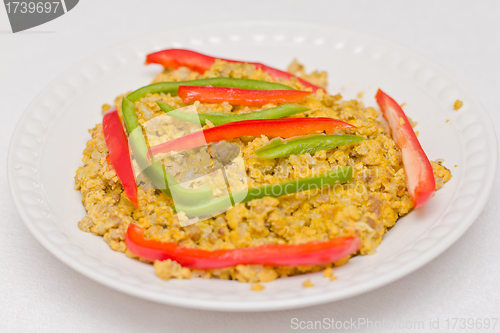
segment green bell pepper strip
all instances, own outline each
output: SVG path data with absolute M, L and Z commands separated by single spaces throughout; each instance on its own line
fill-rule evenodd
M 213 193 L 211 189 L 206 183 L 196 189 L 187 189 L 178 184 L 173 177 L 163 166 L 161 162 L 154 160 L 150 164 L 146 155 L 149 149 L 146 143 L 143 132 L 136 115 L 134 103 L 124 97 L 122 101 L 122 112 L 126 127 L 129 134 L 129 138 L 134 156 L 141 170 L 155 186 L 168 196 L 178 202 L 185 203 L 202 202 L 213 198 Z
M 229 208 L 234 202 L 238 203 L 242 203 L 267 196 L 276 198 L 285 195 L 310 190 L 315 190 L 324 187 L 348 182 L 352 180 L 353 169 L 350 165 L 343 167 L 339 167 L 335 170 L 312 177 L 287 181 L 282 183 L 265 185 L 260 187 L 255 187 L 219 197 L 212 200 L 195 205 L 175 204 L 175 211 L 178 213 L 182 211 L 189 217 L 203 216 L 214 213 L 220 213 Z
M 311 135 L 294 138 L 288 140 L 284 140 L 280 138 L 273 139 L 270 143 L 258 149 L 253 153 L 259 157 L 268 159 L 286 157 L 292 155 L 299 155 L 309 153 L 311 154 L 321 150 L 325 150 L 356 143 L 366 140 L 363 137 L 354 135 Z
M 156 93 L 162 93 L 166 94 L 177 95 L 178 87 L 182 85 L 199 86 L 205 86 L 209 85 L 217 87 L 223 87 L 258 90 L 293 90 L 293 88 L 282 84 L 258 80 L 231 78 L 206 78 L 208 79 L 203 79 L 187 81 L 173 82 L 160 82 L 145 86 L 129 94 L 127 98 L 130 102 L 135 102 L 146 96 L 149 93 L 153 94 Z
M 254 112 L 241 114 L 221 113 L 192 113 L 184 112 L 178 109 L 176 110 L 166 102 L 162 101 L 158 101 L 157 104 L 168 116 L 174 117 L 186 122 L 201 123 L 199 124 L 206 125 L 206 119 L 217 126 L 227 123 L 247 120 L 270 119 L 285 118 L 285 117 L 310 110 L 309 108 L 295 103 L 289 103 L 276 107 Z

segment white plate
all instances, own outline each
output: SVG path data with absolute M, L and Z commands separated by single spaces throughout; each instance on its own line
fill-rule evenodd
M 488 199 L 496 172 L 497 150 L 494 130 L 483 107 L 469 89 L 435 64 L 409 50 L 374 37 L 330 27 L 285 23 L 247 23 L 232 23 L 181 29 L 143 37 L 109 49 L 71 69 L 46 88 L 28 108 L 19 123 L 12 139 L 8 162 L 9 182 L 14 200 L 22 218 L 35 237 L 53 254 L 75 270 L 107 286 L 135 296 L 163 303 L 202 309 L 237 311 L 255 311 L 294 308 L 347 298 L 382 286 L 402 277 L 429 262 L 456 241 L 476 219 Z M 90 137 L 87 130 L 101 121 L 100 105 L 111 103 L 117 95 L 148 84 L 161 69 L 157 66 L 143 66 L 146 53 L 171 47 L 188 48 L 223 57 L 262 62 L 283 69 L 295 56 L 310 70 L 317 69 L 326 70 L 329 75 L 329 93 L 342 92 L 345 98 L 355 98 L 363 90 L 365 104 L 376 106 L 374 95 L 379 86 L 404 106 L 406 113 L 418 123 L 419 138 L 430 159 L 443 158 L 453 174 L 452 180 L 439 191 L 426 206 L 400 220 L 387 235 L 375 255 L 354 258 L 346 265 L 334 270 L 339 279 L 331 283 L 319 273 L 277 280 L 266 284 L 263 292 L 252 292 L 248 284 L 231 281 L 194 279 L 162 281 L 155 275 L 153 267 L 130 259 L 121 253 L 112 251 L 101 238 L 78 230 L 77 223 L 84 215 L 80 192 L 73 190 L 75 169 L 81 165 L 80 159 L 86 142 Z M 309 277 L 316 288 L 302 288 L 302 282 Z M 458 112 L 452 108 L 456 98 L 465 103 Z

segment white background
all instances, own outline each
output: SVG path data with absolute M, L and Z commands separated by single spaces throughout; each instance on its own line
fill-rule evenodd
M 23 224 L 10 197 L 6 176 L 6 158 L 10 139 L 17 121 L 28 105 L 45 86 L 68 68 L 100 50 L 134 37 L 170 28 L 233 20 L 275 20 L 305 22 L 342 27 L 388 39 L 417 51 L 453 73 L 474 91 L 486 108 L 500 134 L 500 1 L 337 1 L 255 0 L 245 3 L 232 0 L 190 1 L 166 1 L 82 0 L 74 9 L 56 20 L 20 33 L 12 35 L 5 10 L 0 8 L 0 168 L 0 332 L 274 332 L 291 331 L 291 319 L 308 320 L 367 318 L 372 321 L 424 321 L 427 328 L 430 319 L 440 321 L 440 331 L 446 332 L 446 318 L 500 318 L 500 239 L 499 179 L 496 179 L 492 195 L 484 211 L 470 230 L 442 255 L 416 272 L 392 284 L 369 293 L 339 302 L 295 310 L 261 313 L 229 313 L 191 310 L 158 304 L 125 295 L 96 283 L 67 267 L 44 249 L 31 235 Z M 500 321 L 495 330 L 475 329 L 469 332 L 500 332 Z

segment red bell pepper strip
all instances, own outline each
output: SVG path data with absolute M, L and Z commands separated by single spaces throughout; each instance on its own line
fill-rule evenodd
M 235 266 L 241 264 L 254 264 L 274 266 L 298 266 L 321 265 L 334 262 L 345 258 L 357 251 L 361 245 L 359 237 L 340 237 L 325 241 L 319 241 L 300 244 L 288 244 L 266 245 L 228 250 L 207 250 L 184 247 L 174 243 L 166 243 L 147 239 L 144 235 L 144 229 L 132 223 L 128 227 L 125 239 L 127 247 L 131 252 L 140 257 L 152 261 L 170 259 L 176 261 L 184 267 L 195 269 L 215 269 Z
M 109 152 L 107 159 L 113 166 L 123 186 L 125 193 L 136 209 L 138 206 L 137 189 L 128 146 L 128 140 L 119 117 L 116 107 L 113 107 L 104 114 L 103 119 L 103 130 L 106 144 L 108 148 Z
M 383 115 L 390 127 L 393 139 L 400 150 L 401 150 L 406 179 L 407 187 L 415 208 L 422 206 L 431 197 L 435 190 L 435 180 L 432 167 L 416 136 L 414 131 L 408 119 L 398 103 L 379 89 L 376 95 L 377 102 L 381 109 Z
M 294 103 L 300 101 L 311 93 L 307 91 L 291 90 L 253 90 L 222 87 L 200 86 L 179 86 L 178 90 L 178 94 L 186 104 L 196 101 L 207 103 L 220 103 L 227 102 L 234 105 L 264 105 L 270 103 Z
M 189 50 L 181 49 L 167 49 L 165 50 L 156 52 L 147 55 L 145 64 L 149 64 L 154 63 L 163 65 L 164 67 L 177 68 L 184 66 L 189 68 L 202 74 L 211 68 L 217 58 L 218 59 L 232 63 L 247 63 L 253 65 L 257 68 L 271 75 L 272 78 L 276 81 L 282 78 L 289 80 L 294 77 L 295 77 L 306 87 L 312 88 L 313 92 L 322 88 L 312 84 L 305 80 L 290 73 L 273 68 L 260 63 L 240 61 L 213 57 Z
M 330 134 L 338 129 L 355 128 L 355 126 L 337 119 L 321 117 L 315 118 L 307 118 L 302 118 L 265 119 L 253 120 L 248 120 L 228 123 L 189 134 L 185 136 L 151 147 L 149 151 L 153 154 L 164 153 L 174 151 L 181 151 L 190 149 L 204 145 L 210 142 L 217 142 L 222 140 L 235 138 L 243 136 L 253 136 L 258 137 L 262 135 L 277 137 L 287 138 L 304 135 L 319 131 L 325 131 Z

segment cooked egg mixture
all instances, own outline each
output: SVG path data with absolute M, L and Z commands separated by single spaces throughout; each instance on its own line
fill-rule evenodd
M 90 130 L 91 137 L 83 153 L 83 166 L 78 168 L 75 178 L 75 189 L 80 190 L 87 215 L 78 224 L 80 229 L 103 237 L 112 249 L 123 253 L 132 258 L 138 258 L 127 249 L 124 239 L 128 225 L 133 222 L 146 229 L 145 235 L 150 239 L 165 242 L 175 242 L 182 246 L 209 250 L 242 248 L 267 244 L 295 244 L 316 241 L 325 241 L 338 236 L 360 236 L 362 244 L 358 254 L 363 255 L 374 253 L 385 232 L 395 224 L 398 218 L 409 213 L 413 207 L 406 185 L 401 153 L 392 139 L 388 126 L 381 120 L 379 111 L 356 100 L 344 101 L 340 95 L 330 95 L 318 89 L 301 103 L 312 110 L 290 117 L 327 117 L 336 118 L 355 125 L 356 129 L 338 130 L 336 134 L 352 134 L 364 136 L 366 140 L 360 143 L 304 155 L 275 159 L 261 159 L 254 155 L 255 150 L 269 142 L 270 138 L 245 136 L 227 141 L 239 146 L 243 158 L 249 187 L 278 183 L 294 179 L 309 177 L 329 171 L 339 166 L 353 166 L 354 174 L 351 182 L 314 192 L 302 192 L 277 198 L 266 197 L 241 204 L 217 216 L 183 227 L 179 218 L 172 210 L 173 201 L 158 190 L 140 185 L 138 190 L 139 208 L 133 209 L 113 168 L 107 161 L 108 150 L 104 138 L 101 123 Z M 254 283 L 271 281 L 283 277 L 325 270 L 332 276 L 330 268 L 347 263 L 347 259 L 323 266 L 276 267 L 256 265 L 246 265 L 210 270 L 190 270 L 171 260 L 153 262 L 154 268 L 161 279 L 195 277 L 228 279 Z M 244 78 L 273 81 L 269 75 L 249 64 L 229 63 L 217 60 L 211 69 L 202 75 L 185 68 L 163 71 L 153 82 L 190 80 L 212 77 Z M 179 97 L 154 93 L 135 103 L 139 121 L 144 126 L 150 120 L 163 114 L 155 101 L 164 100 L 176 109 L 185 106 Z M 204 112 L 244 113 L 278 106 L 273 104 L 261 106 L 233 106 L 227 103 L 209 104 L 196 102 L 190 106 L 191 112 Z M 195 155 L 168 168 L 179 182 L 192 179 L 193 170 L 181 164 L 196 165 Z M 306 74 L 302 65 L 294 61 L 288 70 L 319 86 L 326 86 L 326 73 Z M 437 190 L 452 177 L 450 171 L 440 163 L 432 162 Z M 298 89 L 305 88 L 295 79 L 281 82 Z M 114 101 L 120 113 L 121 96 Z M 103 106 L 104 111 L 110 106 Z

